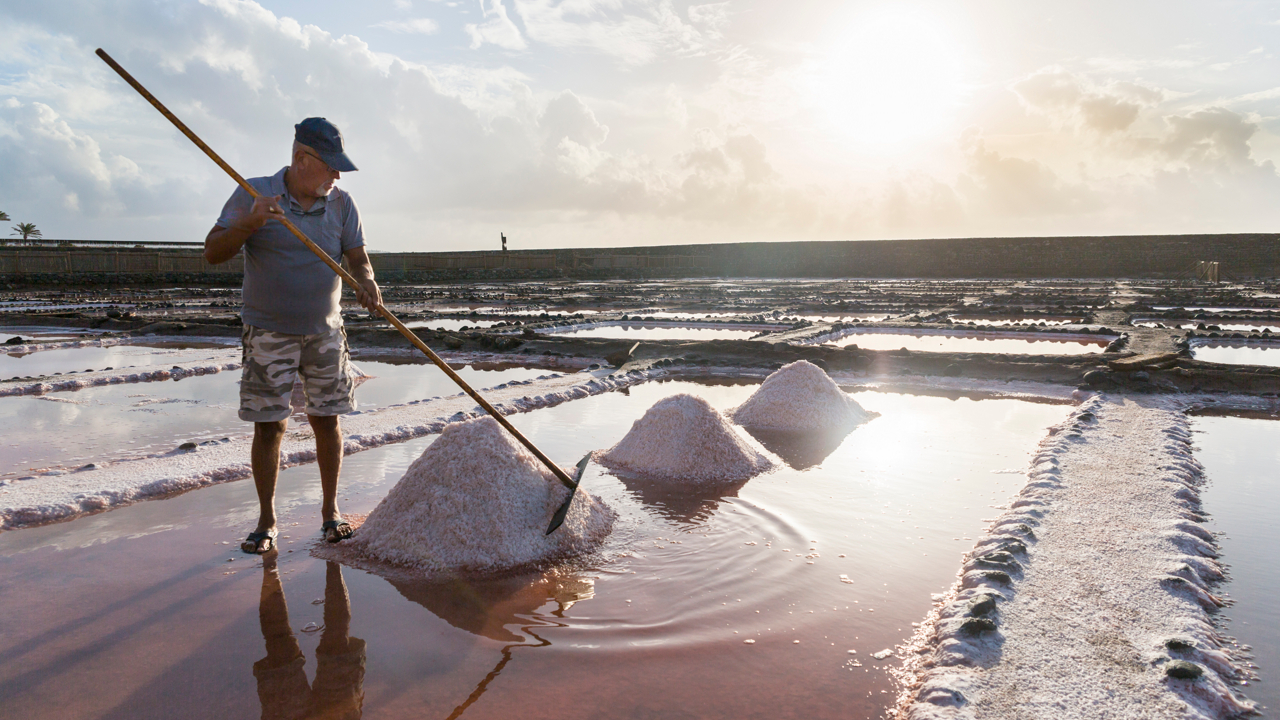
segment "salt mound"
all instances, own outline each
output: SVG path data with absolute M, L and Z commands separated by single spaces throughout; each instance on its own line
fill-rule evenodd
M 616 515 L 609 507 L 579 488 L 563 525 L 549 536 L 544 534 L 552 515 L 569 494 L 560 481 L 490 416 L 449 425 L 412 465 L 347 544 L 361 554 L 377 560 L 427 570 L 489 570 L 508 569 L 586 552 L 598 545 L 610 531 Z
M 664 399 L 654 405 L 633 426 L 622 440 L 599 457 L 602 463 L 617 470 L 659 479 L 699 483 L 720 483 L 746 480 L 770 468 L 772 464 L 768 458 L 754 449 L 722 415 L 701 398 L 687 394 L 679 394 Z
M 849 429 L 878 415 L 864 409 L 853 399 L 843 392 L 833 380 L 819 367 L 807 361 L 801 360 L 784 366 L 767 377 L 758 390 L 743 404 L 731 412 L 731 417 L 743 427 L 753 430 L 804 432 Z

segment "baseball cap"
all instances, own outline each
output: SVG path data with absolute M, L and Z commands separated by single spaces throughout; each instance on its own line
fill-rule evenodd
M 311 148 L 316 151 L 323 161 L 336 171 L 343 172 L 357 171 L 356 167 L 345 154 L 342 135 L 337 127 L 322 117 L 306 118 L 295 126 L 295 141 Z

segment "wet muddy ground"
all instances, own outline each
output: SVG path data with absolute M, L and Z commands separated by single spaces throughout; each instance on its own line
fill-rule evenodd
M 514 423 L 563 463 L 616 442 L 643 411 L 668 394 L 691 390 L 724 410 L 744 400 L 764 374 L 786 362 L 809 358 L 843 381 L 879 418 L 834 441 L 791 448 L 762 439 L 783 468 L 712 497 L 662 491 L 593 468 L 588 484 L 623 516 L 601 553 L 526 576 L 448 582 L 389 579 L 311 558 L 319 491 L 311 463 L 284 470 L 281 497 L 285 535 L 277 563 L 241 555 L 236 546 L 256 513 L 251 482 L 231 482 L 53 524 L 0 532 L 0 717 L 249 717 L 323 696 L 334 708 L 359 698 L 367 717 L 601 717 L 877 717 L 894 706 L 896 657 L 869 657 L 904 642 L 955 578 L 962 555 L 1024 485 L 1028 453 L 1065 414 L 1073 390 L 1251 399 L 1258 418 L 1280 413 L 1280 370 L 1269 361 L 1280 316 L 1280 287 L 1265 283 L 1195 288 L 1152 281 L 708 281 L 526 282 L 386 287 L 387 304 L 478 388 L 539 380 L 552 370 L 612 373 L 664 368 L 680 374 L 514 416 Z M 239 360 L 238 289 L 165 289 L 0 293 L 0 506 L 8 483 L 49 466 L 111 462 L 250 431 L 235 416 L 238 372 L 57 390 L 78 379 Z M 1274 658 L 1275 571 L 1257 549 L 1274 545 L 1251 498 L 1266 492 L 1267 419 L 1197 418 L 1210 487 L 1204 505 L 1224 533 L 1223 557 L 1232 567 L 1228 631 L 1255 648 L 1264 704 L 1273 705 L 1266 682 L 1279 682 Z M 383 323 L 350 306 L 346 314 L 355 363 L 370 376 L 357 391 L 362 412 L 457 393 Z M 367 513 L 435 436 L 430 435 L 350 455 L 343 470 L 343 510 Z

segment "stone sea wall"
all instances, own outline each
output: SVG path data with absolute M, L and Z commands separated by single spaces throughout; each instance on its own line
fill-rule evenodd
M 1220 235 L 994 238 L 808 242 L 766 242 L 559 250 L 392 253 L 371 254 L 377 274 L 386 279 L 413 282 L 461 280 L 573 277 L 919 277 L 923 278 L 1130 277 L 1174 278 L 1186 274 L 1196 261 L 1218 261 L 1225 278 L 1280 277 L 1280 234 L 1226 234 Z M 243 266 L 240 258 L 219 266 L 208 265 L 198 253 L 190 250 L 112 249 L 77 247 L 42 249 L 0 246 L 0 281 L 21 285 L 170 282 L 237 283 Z

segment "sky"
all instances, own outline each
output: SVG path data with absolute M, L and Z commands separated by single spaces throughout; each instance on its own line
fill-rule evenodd
M 1274 232 L 1280 224 L 1280 3 L 1210 1 L 979 0 L 819 0 L 692 2 L 668 0 L 97 0 L 0 0 L 0 208 L 15 222 L 34 222 L 49 239 L 202 241 L 234 183 L 92 53 L 103 47 L 244 176 L 271 175 L 288 163 L 294 124 L 309 116 L 326 116 L 343 130 L 349 155 L 360 169 L 338 180 L 359 204 L 370 249 L 390 251 L 493 250 L 504 232 L 512 249 L 791 240 Z

